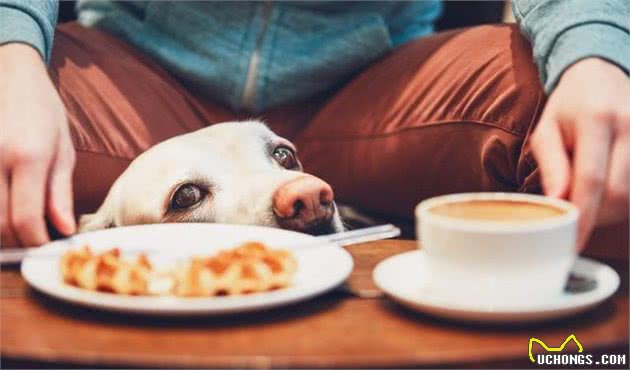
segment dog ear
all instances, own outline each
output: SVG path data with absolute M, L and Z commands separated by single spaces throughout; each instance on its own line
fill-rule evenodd
M 114 221 L 112 215 L 108 212 L 103 209 L 99 209 L 96 213 L 89 214 L 85 214 L 80 217 L 79 224 L 79 233 L 109 228 L 114 226 Z

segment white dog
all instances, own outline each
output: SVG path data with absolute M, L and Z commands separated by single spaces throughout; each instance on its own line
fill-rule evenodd
M 96 213 L 83 215 L 80 220 L 80 232 L 134 224 L 177 222 L 204 222 L 260 225 L 277 227 L 315 234 L 323 234 L 342 231 L 343 227 L 330 185 L 316 177 L 303 173 L 295 148 L 289 141 L 276 135 L 263 124 L 255 121 L 216 124 L 194 132 L 169 139 L 151 148 L 135 159 L 113 185 L 104 202 Z

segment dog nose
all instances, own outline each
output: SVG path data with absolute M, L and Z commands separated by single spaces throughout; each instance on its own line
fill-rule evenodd
M 305 174 L 280 185 L 273 195 L 273 211 L 281 227 L 294 230 L 303 231 L 308 231 L 319 227 L 330 222 L 334 213 L 334 194 L 331 186 L 322 180 L 314 176 Z

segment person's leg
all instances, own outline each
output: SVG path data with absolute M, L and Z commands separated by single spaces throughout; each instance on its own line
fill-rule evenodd
M 136 156 L 154 144 L 170 137 L 200 128 L 210 123 L 230 120 L 234 116 L 226 110 L 209 103 L 201 104 L 176 81 L 151 61 L 125 44 L 102 32 L 72 23 L 58 26 L 49 72 L 65 105 L 77 156 L 74 178 L 75 209 L 77 214 L 94 211 L 101 203 L 114 180 Z
M 310 122 L 298 138 L 297 142 L 305 169 L 332 184 L 338 200 L 365 210 L 412 219 L 414 205 L 424 198 L 445 193 L 479 191 L 517 191 L 540 192 L 535 163 L 527 147 L 527 137 L 536 122 L 544 103 L 544 94 L 541 88 L 529 45 L 515 26 L 499 25 L 472 28 L 443 33 L 408 43 L 363 72 L 335 95 Z

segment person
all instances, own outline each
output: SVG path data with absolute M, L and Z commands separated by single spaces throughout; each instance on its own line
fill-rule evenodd
M 0 0 L 1 125 L 0 152 L 0 222 L 3 246 L 34 246 L 48 241 L 47 221 L 63 235 L 75 232 L 75 213 L 94 209 L 116 177 L 135 156 L 160 140 L 216 122 L 254 116 L 265 118 L 273 129 L 298 143 L 305 169 L 331 182 L 340 201 L 382 214 L 410 218 L 416 201 L 438 194 L 466 191 L 528 191 L 569 199 L 580 208 L 579 243 L 581 247 L 595 225 L 627 218 L 630 181 L 630 2 L 623 0 L 592 1 L 586 0 L 517 1 L 512 4 L 518 25 L 491 25 L 434 33 L 434 23 L 442 10 L 439 1 L 405 2 L 131 2 L 83 1 L 78 4 L 79 23 L 63 24 L 55 29 L 57 6 L 55 1 Z

